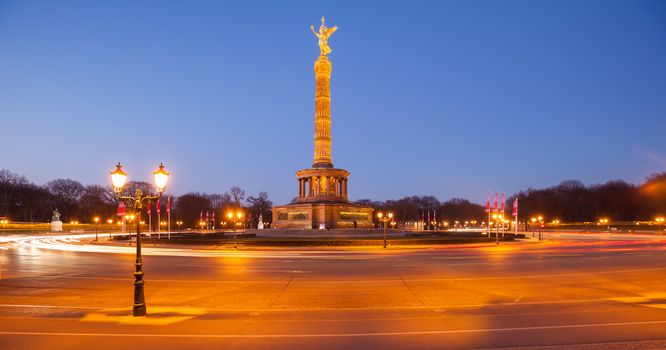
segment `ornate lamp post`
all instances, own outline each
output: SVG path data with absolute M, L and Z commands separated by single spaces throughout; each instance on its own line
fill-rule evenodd
M 111 176 L 114 190 L 118 199 L 127 201 L 128 204 L 132 204 L 137 213 L 136 222 L 136 259 L 134 277 L 134 293 L 133 316 L 146 316 L 146 308 L 144 294 L 144 286 L 142 266 L 141 245 L 141 212 L 144 202 L 160 198 L 167 184 L 169 173 L 165 171 L 163 164 L 161 162 L 158 169 L 153 173 L 155 185 L 158 194 L 154 196 L 144 194 L 141 189 L 136 188 L 134 196 L 123 194 L 125 183 L 128 175 L 123 171 L 119 162 L 115 171 L 111 172 Z
M 392 212 L 388 212 L 385 217 L 383 212 L 378 212 L 377 215 L 378 219 L 383 223 L 383 248 L 387 248 L 387 223 L 393 220 L 393 214 Z
M 237 241 L 236 228 L 237 222 L 241 220 L 243 217 L 243 213 L 242 211 L 238 211 L 235 216 L 233 212 L 229 212 L 227 213 L 227 217 L 232 221 L 233 227 L 233 232 L 234 248 L 237 248 Z

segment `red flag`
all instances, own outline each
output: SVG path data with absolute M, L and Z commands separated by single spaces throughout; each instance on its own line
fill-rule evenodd
M 518 211 L 518 198 L 516 197 L 513 204 L 513 211 L 512 216 L 517 217 Z
M 487 197 L 486 208 L 485 210 L 486 212 L 490 212 L 491 207 L 490 206 L 490 200 L 491 194 L 489 190 Z
M 501 198 L 501 212 L 504 213 L 505 211 L 505 194 L 503 191 Z
M 209 219 L 209 212 L 207 209 L 206 216 L 206 220 L 208 223 Z
M 203 221 L 203 214 L 201 210 L 200 213 L 200 221 Z
M 166 208 L 167 213 L 169 213 L 171 209 L 170 193 L 168 196 Z
M 151 214 L 151 203 L 152 202 L 148 201 L 147 206 L 147 214 L 151 215 L 149 214 Z
M 428 219 L 428 227 L 430 227 L 430 221 L 431 223 L 430 216 L 430 210 L 428 210 L 428 215 L 427 213 Z
M 212 221 L 214 225 L 215 219 L 215 212 L 213 209 L 212 214 Z
M 160 199 L 158 198 L 156 205 L 156 210 L 157 214 L 160 214 Z
M 499 194 L 500 193 L 496 192 L 496 195 L 494 199 L 493 207 L 495 212 L 499 211 L 498 210 L 498 200 Z
M 126 212 L 125 213 L 125 209 L 126 207 L 124 202 L 120 202 L 118 206 L 117 212 L 117 216 L 124 216 Z

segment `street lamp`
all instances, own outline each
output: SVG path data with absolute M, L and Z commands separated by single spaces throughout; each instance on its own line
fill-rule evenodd
M 179 220 L 177 221 L 176 222 L 176 223 L 178 227 L 179 233 L 181 232 L 181 226 L 183 223 L 183 222 Z
M 113 227 L 112 228 L 113 220 L 114 219 L 108 219 L 107 222 L 109 225 L 109 239 L 113 238 L 112 237 L 112 236 L 111 232 Z
M 166 187 L 168 179 L 169 173 L 165 171 L 163 164 L 160 163 L 159 168 L 153 173 L 155 186 L 158 194 L 153 196 L 144 193 L 140 188 L 136 188 L 134 196 L 123 194 L 125 183 L 127 179 L 127 175 L 123 170 L 119 162 L 115 171 L 111 172 L 111 178 L 115 194 L 119 200 L 124 200 L 133 205 L 137 215 L 136 222 L 136 259 L 134 277 L 134 293 L 133 316 L 146 316 L 146 307 L 144 293 L 144 286 L 142 266 L 141 245 L 141 229 L 140 225 L 141 217 L 141 212 L 144 202 L 159 199 Z
M 232 221 L 233 227 L 233 232 L 234 248 L 237 248 L 237 243 L 236 226 L 238 221 L 242 219 L 243 215 L 242 211 L 237 211 L 235 216 L 233 212 L 229 212 L 227 213 L 227 217 Z
M 93 221 L 95 222 L 95 229 L 96 237 L 95 241 L 98 241 L 98 225 L 100 218 L 98 217 L 94 217 Z
M 387 223 L 393 220 L 393 212 L 388 212 L 385 217 L 383 213 L 384 212 L 378 212 L 377 215 L 378 219 L 382 222 L 383 222 L 383 230 L 384 228 L 383 235 L 383 240 L 384 238 L 383 244 L 383 248 L 387 248 Z
M 539 238 L 537 238 L 541 241 L 543 239 L 542 230 L 544 222 L 544 218 L 541 215 L 537 217 L 539 224 Z
M 499 221 L 502 220 L 502 216 L 498 214 L 493 214 L 492 217 L 494 220 L 495 227 L 496 231 L 496 244 L 499 244 Z
M 608 225 L 607 230 L 610 231 L 610 229 L 609 224 L 608 226 L 609 220 L 606 218 L 601 218 L 603 219 L 599 219 L 599 224 L 601 229 L 603 230 L 603 226 Z
M 658 225 L 664 225 L 664 224 L 666 220 L 664 217 L 658 217 L 656 218 L 655 219 L 655 223 L 656 221 Z

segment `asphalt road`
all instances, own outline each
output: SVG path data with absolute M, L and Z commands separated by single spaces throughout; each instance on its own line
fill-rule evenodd
M 666 236 L 546 234 L 546 242 L 534 242 L 463 246 L 366 248 L 326 250 L 309 249 L 289 250 L 284 249 L 219 251 L 172 248 L 146 248 L 144 260 L 148 317 L 131 318 L 133 257 L 131 247 L 111 247 L 88 244 L 89 238 L 76 237 L 0 239 L 0 349 L 241 349 L 260 348 L 283 349 L 417 349 L 476 348 L 655 349 L 666 348 Z

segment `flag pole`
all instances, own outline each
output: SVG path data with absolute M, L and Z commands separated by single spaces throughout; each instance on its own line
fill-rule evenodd
M 148 229 L 149 235 L 152 229 L 152 219 L 151 206 L 151 202 L 149 199 L 148 203 L 148 207 L 147 212 L 149 220 L 148 225 Z
M 158 235 L 158 239 L 161 239 L 161 211 L 160 207 L 161 207 L 160 199 L 158 197 L 156 204 L 157 216 L 158 222 L 157 229 Z
M 170 223 L 171 211 L 170 192 L 170 188 L 169 191 L 167 202 L 167 207 L 168 225 L 168 239 L 170 239 L 171 228 Z
M 486 226 L 487 228 L 487 234 L 489 238 L 490 236 L 490 230 L 491 212 L 491 189 L 490 187 L 489 190 L 487 200 L 488 217 L 488 221 Z
M 506 236 L 505 235 L 505 231 L 506 231 L 504 215 L 505 215 L 505 194 L 506 193 L 502 192 L 501 197 L 501 211 L 502 211 L 501 215 L 502 219 L 502 237 Z
M 518 197 L 516 197 L 515 202 L 516 204 L 515 209 L 516 213 L 515 218 L 515 226 L 514 231 L 516 236 L 518 233 L 518 217 L 519 211 L 518 213 L 519 207 Z

